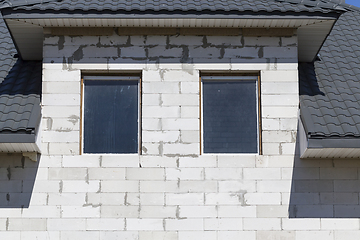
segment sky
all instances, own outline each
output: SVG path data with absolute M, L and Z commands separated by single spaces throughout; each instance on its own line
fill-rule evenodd
M 345 2 L 348 4 L 355 6 L 360 7 L 360 0 L 346 0 Z

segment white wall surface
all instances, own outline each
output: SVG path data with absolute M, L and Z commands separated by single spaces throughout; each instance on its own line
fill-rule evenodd
M 184 240 L 230 240 L 234 239 L 259 240 L 303 240 L 318 239 L 325 240 L 356 239 L 360 237 L 359 224 L 359 162 L 351 160 L 300 160 L 296 152 L 298 101 L 297 36 L 288 38 L 276 37 L 208 36 L 119 36 L 115 34 L 107 37 L 89 36 L 46 36 L 44 42 L 42 114 L 42 155 L 39 163 L 34 163 L 17 155 L 3 155 L 0 162 L 0 239 L 38 239 L 61 240 L 75 239 Z M 132 70 L 138 71 L 142 77 L 142 152 L 138 155 L 80 155 L 81 90 L 81 72 L 98 71 L 120 74 Z M 200 72 L 216 71 L 225 73 L 255 71 L 259 72 L 261 90 L 262 154 L 200 154 Z

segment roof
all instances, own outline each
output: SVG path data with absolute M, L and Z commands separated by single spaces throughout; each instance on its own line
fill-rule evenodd
M 70 11 L 70 12 L 79 10 L 84 11 L 121 11 L 157 12 L 164 11 L 172 12 L 177 11 L 185 12 L 192 11 L 200 12 L 198 11 L 223 11 L 227 12 L 232 11 L 243 12 L 247 11 L 252 12 L 318 12 L 327 13 L 336 10 L 344 10 L 344 8 L 339 5 L 344 1 L 338 0 L 259 0 L 202 0 L 185 1 L 183 0 L 148 0 L 144 1 L 140 0 L 128 0 L 124 1 L 114 0 L 106 0 L 102 1 L 96 0 L 69 0 L 51 1 L 46 3 L 42 3 L 39 1 L 31 0 L 39 3 L 32 4 L 30 0 L 28 4 L 15 7 L 14 10 L 36 10 L 45 11 L 49 10 L 54 11 Z
M 217 27 L 226 28 L 298 28 L 299 49 L 298 54 L 299 59 L 306 61 L 313 60 L 338 17 L 346 10 L 341 4 L 342 0 L 207 0 L 127 0 L 123 1 L 117 0 L 31 0 L 26 0 L 28 4 L 9 7 L 4 5 L 1 11 L 12 34 L 16 46 L 22 58 L 26 60 L 38 60 L 42 59 L 43 28 L 70 27 L 156 27 L 189 28 Z
M 38 125 L 40 117 L 40 99 L 41 91 L 42 69 L 42 61 L 25 61 L 18 59 L 9 73 L 0 86 L 0 133 L 11 132 L 32 133 Z M 39 116 L 34 116 L 36 112 Z
M 34 135 L 34 132 L 39 123 L 40 117 L 40 106 L 41 84 L 42 63 L 38 61 L 24 61 L 21 59 L 17 58 L 16 50 L 1 15 L 0 16 L 0 62 L 1 60 L 0 72 L 0 142 L 3 142 L 3 138 L 9 139 L 8 133 L 19 134 L 27 134 Z M 12 137 L 13 141 L 21 141 L 24 139 Z
M 360 9 L 352 6 L 351 10 L 342 15 L 335 25 L 320 51 L 318 60 L 313 63 L 303 63 L 299 65 L 300 89 L 300 100 L 301 116 L 307 133 L 309 138 L 318 139 L 337 139 L 341 138 L 354 139 L 360 139 L 360 33 Z
M 15 63 L 16 62 L 16 58 L 14 58 L 14 56 L 17 52 L 15 48 L 10 35 L 0 12 L 0 63 L 1 61 L 0 70 L 0 83 L 2 82 L 4 78 L 5 78 L 12 67 Z

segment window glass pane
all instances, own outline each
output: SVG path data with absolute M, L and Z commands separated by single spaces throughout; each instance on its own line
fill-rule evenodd
M 257 90 L 256 81 L 241 80 L 237 81 L 203 81 L 203 121 L 204 153 L 258 153 L 258 137 L 257 104 Z
M 95 80 L 84 80 L 84 87 L 84 153 L 138 153 L 138 81 Z

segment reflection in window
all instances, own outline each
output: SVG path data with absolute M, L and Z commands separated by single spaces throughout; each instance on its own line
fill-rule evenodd
M 83 150 L 84 153 L 137 153 L 139 148 L 138 145 L 138 132 L 139 126 L 138 122 L 139 114 L 139 77 L 84 77 L 84 87 L 83 140 L 84 145 Z
M 203 85 L 203 153 L 258 153 L 258 131 L 258 98 L 257 77 L 202 77 Z

